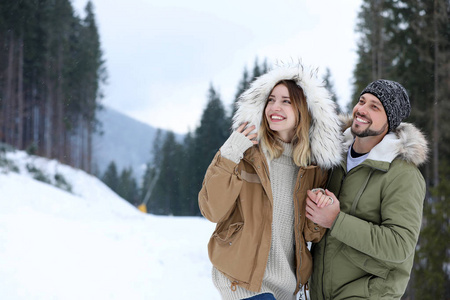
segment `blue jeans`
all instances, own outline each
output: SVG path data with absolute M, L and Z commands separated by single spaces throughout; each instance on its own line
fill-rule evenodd
M 270 293 L 264 293 L 248 298 L 243 299 L 245 300 L 276 300 L 276 298 Z

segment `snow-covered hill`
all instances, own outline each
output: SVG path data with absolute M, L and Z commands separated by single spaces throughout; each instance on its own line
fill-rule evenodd
M 0 299 L 12 300 L 19 299 L 168 299 L 220 299 L 210 279 L 211 266 L 207 256 L 207 242 L 215 225 L 200 217 L 166 217 L 143 214 L 118 196 L 96 178 L 78 170 L 38 157 L 31 157 L 20 151 L 6 153 L 9 167 L 0 169 Z M 38 181 L 32 177 L 40 177 L 54 185 Z M 67 182 L 61 186 L 72 193 L 53 186 Z

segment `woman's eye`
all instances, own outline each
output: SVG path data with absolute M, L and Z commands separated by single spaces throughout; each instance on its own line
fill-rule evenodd
M 284 103 L 291 104 L 291 101 L 289 100 L 284 100 Z

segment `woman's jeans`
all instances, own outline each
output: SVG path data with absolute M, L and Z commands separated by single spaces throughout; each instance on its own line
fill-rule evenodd
M 248 298 L 243 299 L 245 300 L 276 300 L 276 298 L 270 293 L 264 293 Z

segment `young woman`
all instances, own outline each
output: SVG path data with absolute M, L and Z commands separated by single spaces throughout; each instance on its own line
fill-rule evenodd
M 292 299 L 307 282 L 312 272 L 312 260 L 306 242 L 319 242 L 325 230 L 305 218 L 305 205 L 306 191 L 324 186 L 327 179 L 327 170 L 340 162 L 342 152 L 340 124 L 336 115 L 334 102 L 314 73 L 300 65 L 281 66 L 258 78 L 238 101 L 238 108 L 233 120 L 234 131 L 215 156 L 206 173 L 199 197 L 199 204 L 202 214 L 217 225 L 208 245 L 209 256 L 213 266 L 213 280 L 223 299 Z M 326 203 L 329 199 L 319 191 L 316 201 Z

